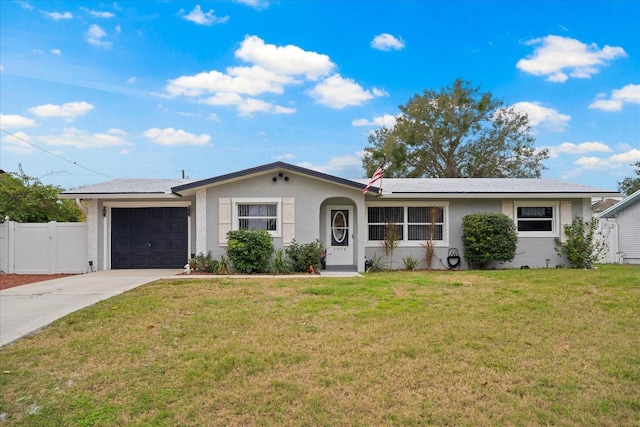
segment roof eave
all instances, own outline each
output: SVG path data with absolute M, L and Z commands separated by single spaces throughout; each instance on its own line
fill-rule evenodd
M 194 194 L 197 188 L 207 188 L 239 181 L 267 174 L 272 171 L 282 170 L 286 170 L 292 173 L 312 177 L 327 182 L 363 191 L 366 185 L 350 180 L 331 175 L 282 162 L 275 162 L 273 163 L 215 177 L 197 181 L 179 186 L 172 187 L 171 190 L 174 194 L 181 195 L 189 195 Z M 371 190 L 378 190 L 371 186 Z
M 474 193 L 466 192 L 462 193 L 448 192 L 399 192 L 383 193 L 381 197 L 389 199 L 422 199 L 426 198 L 431 199 L 443 198 L 450 199 L 471 199 L 475 198 L 488 199 L 504 198 L 519 199 L 531 199 L 576 198 L 607 197 L 614 196 L 619 194 L 614 192 L 556 192 L 526 193 L 520 192 L 516 193 L 502 192 L 490 192 Z
M 172 199 L 179 198 L 180 195 L 169 193 L 163 193 L 158 192 L 154 193 L 74 193 L 62 193 L 58 195 L 58 199 Z

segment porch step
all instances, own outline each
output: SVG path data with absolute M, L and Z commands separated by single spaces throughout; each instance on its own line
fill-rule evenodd
M 323 271 L 332 271 L 351 272 L 356 272 L 357 270 L 357 266 L 355 265 L 337 265 L 333 266 L 326 266 L 325 270 Z

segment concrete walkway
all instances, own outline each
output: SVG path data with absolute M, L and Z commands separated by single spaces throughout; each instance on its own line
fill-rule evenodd
M 39 330 L 53 322 L 73 312 L 137 287 L 164 278 L 180 279 L 199 278 L 256 278 L 250 275 L 223 276 L 181 275 L 182 269 L 160 269 L 156 270 L 107 270 L 55 279 L 19 286 L 0 291 L 0 347 L 12 342 L 24 336 Z M 356 272 L 323 272 L 319 275 L 260 276 L 277 278 L 312 277 L 348 277 L 361 276 Z

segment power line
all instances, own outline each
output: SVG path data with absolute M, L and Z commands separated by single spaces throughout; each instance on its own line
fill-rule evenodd
M 99 175 L 112 179 L 114 179 L 113 177 L 81 165 L 76 162 L 67 159 L 49 151 L 34 144 L 10 132 L 0 128 L 0 132 L 1 131 L 29 145 L 47 153 L 57 158 L 74 165 L 78 167 Z

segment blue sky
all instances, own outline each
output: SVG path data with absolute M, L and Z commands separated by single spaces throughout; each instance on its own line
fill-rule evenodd
M 460 77 L 529 114 L 538 147 L 549 147 L 551 156 L 542 175 L 613 190 L 624 176 L 635 175 L 630 163 L 640 160 L 640 2 L 634 1 L 278 1 L 256 0 L 220 1 L 58 2 L 2 0 L 0 8 L 0 168 L 14 173 L 20 163 L 26 174 L 68 189 L 116 178 L 178 178 L 184 173 L 192 179 L 206 178 L 279 160 L 348 178 L 362 178 L 361 158 L 369 133 L 383 125 L 392 126 L 399 107 L 425 89 L 441 89 Z

